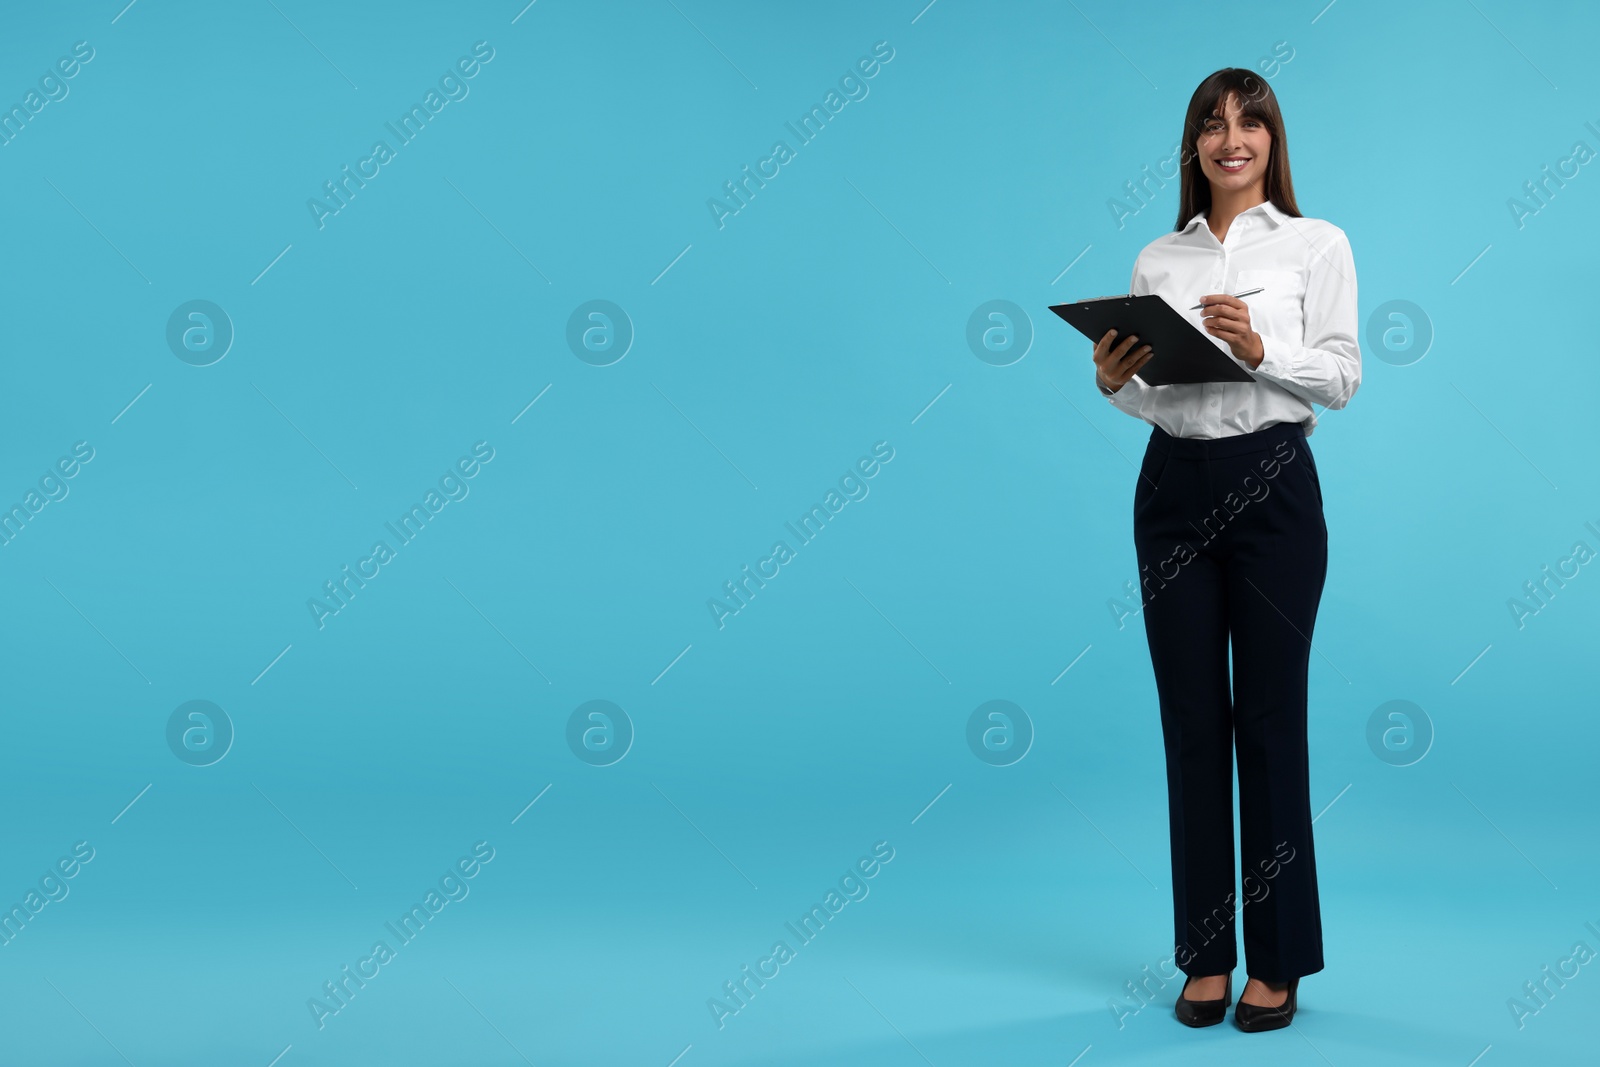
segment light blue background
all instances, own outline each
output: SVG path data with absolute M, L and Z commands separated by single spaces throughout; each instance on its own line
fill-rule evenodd
M 1587 166 L 1519 229 L 1506 203 L 1600 124 L 1599 19 L 1585 3 L 1002 4 L 451 3 L 112 2 L 14 8 L 0 31 L 0 101 L 17 102 L 80 39 L 96 55 L 0 154 L 6 203 L 0 497 L 8 507 L 80 439 L 96 456 L 0 555 L 6 625 L 1 903 L 15 902 L 78 840 L 96 855 L 0 954 L 6 1062 L 34 1064 L 656 1064 L 1185 1063 L 1546 1064 L 1594 1054 L 1600 978 L 1587 966 L 1519 1031 L 1506 1003 L 1600 924 L 1594 794 L 1596 584 L 1587 567 L 1519 631 L 1506 602 L 1600 523 L 1591 297 L 1600 178 Z M 1313 435 L 1332 554 L 1311 673 L 1312 778 L 1328 969 L 1304 982 L 1294 1031 L 1184 1030 L 1169 1017 L 1177 981 L 1120 1026 L 1109 1002 L 1171 951 L 1167 817 L 1159 723 L 1143 628 L 1107 608 L 1135 575 L 1130 499 L 1147 429 L 1097 396 L 1085 344 L 1046 305 L 1125 289 L 1135 253 L 1174 224 L 1176 181 L 1119 230 L 1106 202 L 1175 145 L 1190 92 L 1214 68 L 1257 65 L 1282 40 L 1294 56 L 1276 71 L 1302 211 L 1342 226 L 1355 249 L 1363 323 L 1387 300 L 1415 302 L 1434 334 L 1424 359 L 1397 367 L 1366 348 L 1363 387 Z M 470 888 L 319 1031 L 306 1004 L 478 840 L 497 850 Z M 480 39 L 496 50 L 469 87 L 320 231 L 305 204 Z M 322 631 L 305 604 L 480 440 L 495 460 Z M 720 631 L 705 605 L 880 440 L 896 451 L 857 500 Z M 705 1006 L 879 840 L 896 858 L 722 1030 Z M 720 231 L 705 204 L 882 40 L 895 58 Z M 1024 759 L 997 769 L 967 749 L 967 716 L 992 698 L 1020 704 L 1037 733 Z M 237 334 L 225 359 L 195 368 L 167 349 L 167 317 L 192 298 L 220 304 Z M 237 735 L 220 763 L 190 767 L 166 747 L 168 715 L 196 698 L 225 708 Z M 566 746 L 567 717 L 593 698 L 620 704 L 637 732 L 625 759 L 594 768 Z M 1028 308 L 1035 337 L 1024 359 L 996 368 L 966 346 L 968 315 L 994 298 Z M 625 359 L 596 368 L 567 347 L 568 316 L 594 298 L 622 306 L 637 334 Z M 1420 705 L 1437 735 L 1420 763 L 1393 767 L 1367 746 L 1368 718 L 1397 698 Z

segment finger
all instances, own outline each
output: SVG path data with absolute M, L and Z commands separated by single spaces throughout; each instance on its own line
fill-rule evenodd
M 1095 362 L 1103 364 L 1113 361 L 1116 344 L 1117 331 L 1111 330 L 1095 345 Z
M 1148 358 L 1152 351 L 1151 346 L 1145 345 L 1127 354 L 1118 365 L 1119 372 L 1130 374 Z

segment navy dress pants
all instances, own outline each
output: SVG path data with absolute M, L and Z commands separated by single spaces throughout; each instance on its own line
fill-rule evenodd
M 1224 974 L 1236 968 L 1235 918 L 1241 917 L 1248 976 L 1278 983 L 1324 968 L 1308 779 L 1307 686 L 1313 628 L 1326 574 L 1327 537 L 1319 479 L 1301 424 L 1290 422 L 1215 440 L 1178 438 L 1154 427 L 1142 462 L 1134 500 L 1134 534 L 1140 573 L 1142 611 L 1160 706 L 1168 785 L 1176 965 L 1191 977 Z M 1239 862 L 1236 868 L 1232 796 L 1235 752 L 1240 794 Z

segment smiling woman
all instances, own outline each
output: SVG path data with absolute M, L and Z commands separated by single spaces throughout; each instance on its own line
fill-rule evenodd
M 1354 262 L 1345 233 L 1329 222 L 1302 217 L 1293 193 L 1284 120 L 1267 81 L 1247 69 L 1229 68 L 1212 74 L 1195 90 L 1185 116 L 1180 206 L 1175 229 L 1146 245 L 1134 264 L 1130 293 L 1160 296 L 1248 372 L 1250 380 L 1151 385 L 1137 377 L 1152 348 L 1108 331 L 1093 352 L 1099 388 L 1114 406 L 1153 425 L 1133 502 L 1134 542 L 1142 572 L 1161 580 L 1142 584 L 1141 607 L 1157 688 L 1167 768 L 1176 964 L 1189 977 L 1174 1009 L 1189 1027 L 1219 1024 L 1232 1000 L 1231 973 L 1237 965 L 1232 774 L 1237 755 L 1241 865 L 1248 872 L 1280 841 L 1302 857 L 1242 924 L 1249 981 L 1239 996 L 1235 1024 L 1249 1032 L 1287 1027 L 1296 1010 L 1298 980 L 1325 967 L 1310 806 L 1306 708 L 1310 643 L 1327 570 L 1328 538 L 1317 466 L 1306 441 L 1318 422 L 1313 404 L 1342 409 L 1361 380 Z M 1227 500 L 1260 461 L 1286 447 L 1297 459 L 1248 510 Z M 1201 529 L 1219 514 L 1224 520 L 1215 536 Z

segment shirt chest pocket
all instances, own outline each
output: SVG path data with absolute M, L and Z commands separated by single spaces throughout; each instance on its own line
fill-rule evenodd
M 1241 299 L 1250 307 L 1252 328 L 1258 333 L 1297 345 L 1304 344 L 1304 322 L 1303 299 L 1305 291 L 1304 281 L 1299 271 L 1278 269 L 1242 269 L 1237 272 L 1235 293 L 1260 288 L 1262 292 Z

